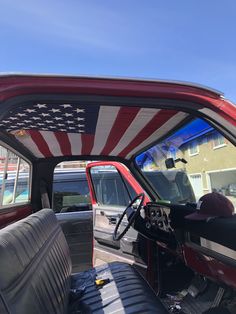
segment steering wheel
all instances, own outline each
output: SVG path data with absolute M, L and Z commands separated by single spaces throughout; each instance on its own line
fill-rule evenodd
M 140 193 L 134 198 L 126 208 L 120 217 L 119 220 L 116 225 L 113 235 L 113 240 L 117 241 L 121 239 L 126 233 L 135 220 L 135 219 L 138 215 L 139 214 L 142 207 L 144 201 L 145 195 L 144 193 Z M 118 230 L 126 214 L 128 217 L 128 223 L 127 225 L 121 233 L 118 233 Z M 134 210 L 133 206 L 138 199 L 140 199 L 140 202 L 137 208 L 135 209 Z

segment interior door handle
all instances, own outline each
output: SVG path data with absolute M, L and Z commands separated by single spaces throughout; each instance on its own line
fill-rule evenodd
M 109 224 L 116 225 L 117 221 L 116 217 L 107 217 L 109 221 Z

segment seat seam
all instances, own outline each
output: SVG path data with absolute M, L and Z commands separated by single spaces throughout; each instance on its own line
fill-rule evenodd
M 23 271 L 14 282 L 11 283 L 7 288 L 3 289 L 2 290 L 3 293 L 9 293 L 12 289 L 13 291 L 16 287 L 17 286 L 21 286 L 17 287 L 18 289 L 22 286 L 23 286 L 28 282 L 29 278 L 28 278 L 36 268 L 43 258 L 48 255 L 48 252 L 49 248 L 53 246 L 55 239 L 59 234 L 61 230 L 59 225 L 57 226 L 55 226 L 55 227 L 48 237 L 39 250 L 35 255 L 30 262 L 23 270 Z

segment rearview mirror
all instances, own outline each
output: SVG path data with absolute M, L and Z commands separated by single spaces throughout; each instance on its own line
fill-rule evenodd
M 166 168 L 169 169 L 175 168 L 175 164 L 176 162 L 180 162 L 180 161 L 185 164 L 188 162 L 183 158 L 178 158 L 174 160 L 173 158 L 167 158 L 165 161 Z
M 167 158 L 165 161 L 165 165 L 167 169 L 170 169 L 175 168 L 175 162 L 173 158 Z

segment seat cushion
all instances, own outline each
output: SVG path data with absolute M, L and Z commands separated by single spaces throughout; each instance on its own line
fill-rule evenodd
M 0 233 L 0 313 L 23 314 L 64 314 L 68 306 L 68 299 L 71 282 L 71 263 L 68 246 L 63 233 L 52 210 L 48 209 L 44 209 L 32 215 L 1 230 Z
M 152 289 L 139 273 L 136 270 L 132 265 L 119 262 L 113 262 L 115 263 L 110 263 L 99 266 L 87 271 L 72 275 L 72 289 L 84 289 L 84 292 L 77 307 L 77 311 L 72 309 L 70 313 L 80 313 L 78 310 L 82 308 L 81 313 L 108 314 L 117 313 L 115 314 L 124 313 L 150 313 L 163 314 L 168 312 L 165 308 Z M 96 288 L 95 280 L 97 279 L 108 279 L 111 281 L 100 288 Z

